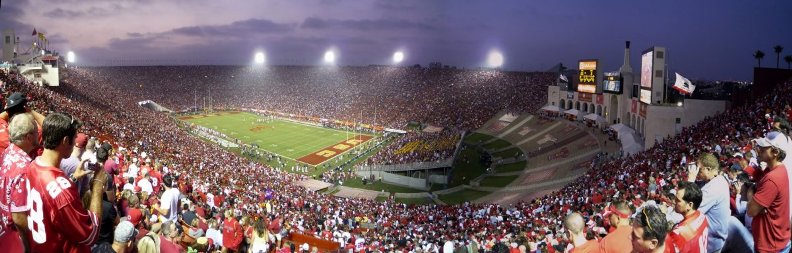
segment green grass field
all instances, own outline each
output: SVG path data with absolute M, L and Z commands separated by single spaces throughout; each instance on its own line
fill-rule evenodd
M 257 144 L 262 149 L 279 155 L 290 160 L 294 160 L 306 155 L 319 151 L 326 147 L 334 145 L 353 137 L 355 133 L 292 122 L 284 120 L 275 119 L 262 122 L 256 121 L 263 118 L 251 113 L 242 112 L 242 113 L 211 116 L 186 120 L 189 122 L 216 130 L 223 133 L 232 138 L 238 139 L 247 144 Z

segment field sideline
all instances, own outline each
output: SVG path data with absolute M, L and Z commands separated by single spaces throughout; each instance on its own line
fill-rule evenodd
M 225 134 L 231 138 L 237 139 L 246 144 L 257 144 L 261 150 L 277 154 L 286 159 L 316 166 L 324 163 L 336 157 L 373 138 L 373 135 L 365 133 L 357 133 L 305 124 L 279 119 L 268 119 L 252 113 L 244 112 L 221 112 L 208 114 L 181 116 L 178 119 L 209 128 Z

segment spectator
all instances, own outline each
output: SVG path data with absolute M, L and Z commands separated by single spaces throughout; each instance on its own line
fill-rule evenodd
M 121 222 L 115 227 L 114 236 L 112 243 L 113 244 L 105 242 L 103 243 L 98 243 L 95 247 L 91 249 L 91 253 L 126 253 L 130 251 L 130 249 L 137 249 L 134 245 L 135 239 L 138 233 L 133 224 L 126 220 Z
M 27 202 L 27 189 L 24 175 L 27 167 L 32 160 L 29 154 L 39 146 L 38 127 L 30 114 L 17 114 L 11 121 L 7 133 L 10 138 L 10 145 L 2 152 L 2 164 L 0 164 L 0 197 L 0 235 L 0 244 L 4 245 L 5 249 L 11 251 L 23 251 L 29 240 L 26 233 L 27 229 L 27 212 L 30 208 Z
M 213 241 L 213 245 L 217 247 L 222 247 L 223 243 L 223 233 L 219 230 L 218 229 L 218 223 L 216 219 L 212 218 L 209 222 L 209 227 L 206 232 L 206 237 L 212 240 Z
M 630 239 L 633 250 L 633 252 L 644 253 L 653 253 L 674 252 L 667 248 L 671 246 L 666 243 L 668 224 L 665 214 L 658 208 L 654 206 L 646 206 L 636 214 L 630 234 Z
M 151 182 L 151 178 L 149 174 L 149 172 L 144 172 L 143 178 L 139 179 L 135 186 L 139 186 L 141 189 L 141 191 L 145 192 L 150 195 L 154 192 L 154 190 Z
M 266 228 L 265 222 L 261 219 L 255 221 L 254 226 L 253 236 L 250 248 L 250 253 L 264 253 L 268 252 L 269 248 L 269 237 L 270 239 L 269 233 Z
M 695 184 L 691 182 L 680 182 L 676 191 L 674 211 L 683 215 L 684 219 L 675 226 L 669 236 L 669 243 L 672 243 L 666 247 L 673 247 L 678 252 L 705 252 L 707 248 L 708 222 L 707 218 L 698 210 L 703 198 L 700 188 Z M 710 168 L 705 169 L 710 171 Z
M 176 221 L 180 212 L 179 209 L 179 202 L 181 199 L 181 194 L 178 187 L 174 187 L 175 185 L 175 178 L 171 173 L 163 177 L 163 186 L 165 190 L 161 198 L 161 206 L 158 204 L 153 206 L 161 215 L 162 220 L 172 221 Z
M 150 232 L 144 236 L 138 241 L 137 245 L 137 249 L 139 253 L 160 253 L 160 236 L 153 232 Z
M 33 204 L 28 213 L 28 226 L 30 230 L 27 234 L 31 239 L 30 248 L 32 252 L 81 251 L 88 251 L 90 246 L 95 242 L 100 223 L 97 218 L 102 216 L 102 195 L 104 191 L 104 185 L 108 179 L 107 174 L 101 171 L 95 175 L 91 184 L 91 194 L 89 204 L 89 211 L 84 209 L 77 194 L 76 187 L 59 168 L 61 159 L 71 153 L 77 132 L 78 122 L 70 115 L 58 113 L 54 113 L 47 116 L 43 125 L 44 153 L 27 167 L 28 173 L 26 177 L 30 186 L 28 198 Z
M 87 145 L 88 136 L 82 133 L 78 133 L 75 139 L 75 145 L 70 156 L 61 161 L 60 169 L 77 185 L 78 192 L 81 197 L 88 188 L 89 178 L 84 176 L 94 172 L 86 168 L 85 164 L 80 164 L 81 162 L 88 162 L 84 160 L 80 160 Z M 80 167 L 79 171 L 76 169 Z
M 611 253 L 612 252 L 632 252 L 632 246 L 629 239 L 631 229 L 632 229 L 629 218 L 631 214 L 631 211 L 627 203 L 620 201 L 613 204 L 608 207 L 608 217 L 613 231 L 600 241 L 601 252 Z
M 230 208 L 225 211 L 225 219 L 223 223 L 223 251 L 226 252 L 231 251 L 236 252 L 244 239 L 243 231 L 242 227 L 238 221 L 233 217 L 233 212 Z
M 164 222 L 161 226 L 160 237 L 160 252 L 165 253 L 179 253 L 185 250 L 178 244 L 180 243 L 179 239 L 180 237 L 175 222 L 169 220 Z
M 591 252 L 599 252 L 599 243 L 595 240 L 587 240 L 584 232 L 585 224 L 583 218 L 579 213 L 575 212 L 568 215 L 565 219 L 564 224 L 567 234 L 567 238 L 569 238 L 574 248 L 568 252 L 582 253 Z
M 790 244 L 790 210 L 789 205 L 790 197 L 787 171 L 782 163 L 786 155 L 783 149 L 787 140 L 785 136 L 778 132 L 770 132 L 763 138 L 752 140 L 758 148 L 759 160 L 767 164 L 762 170 L 757 170 L 754 178 L 759 179 L 753 192 L 749 191 L 748 215 L 754 217 L 751 227 L 755 242 L 755 248 L 757 252 L 789 252 Z
M 697 162 L 690 166 L 689 176 L 688 181 L 693 182 L 696 178 L 700 179 L 699 186 L 704 185 L 701 187 L 702 197 L 702 201 L 697 210 L 705 215 L 708 223 L 707 249 L 707 253 L 720 252 L 727 238 L 728 233 L 727 228 L 727 220 L 731 216 L 730 203 L 730 185 L 726 176 L 721 173 L 720 165 L 718 160 L 713 154 L 705 153 L 698 157 Z
M 3 150 L 9 146 L 10 142 L 10 138 L 8 130 L 8 122 L 16 115 L 29 112 L 39 126 L 43 123 L 44 116 L 34 110 L 30 110 L 27 106 L 27 99 L 24 94 L 18 92 L 14 92 L 6 99 L 7 103 L 0 114 L 0 130 L 0 150 Z

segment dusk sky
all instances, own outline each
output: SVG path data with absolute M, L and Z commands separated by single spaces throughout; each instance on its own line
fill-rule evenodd
M 70 50 L 76 53 L 80 65 L 191 65 L 202 64 L 237 65 L 250 64 L 257 49 L 266 52 L 267 64 L 315 65 L 320 63 L 324 50 L 336 49 L 339 65 L 389 64 L 395 50 L 403 50 L 406 56 L 403 65 L 426 64 L 432 61 L 467 68 L 483 67 L 488 52 L 493 49 L 501 51 L 505 57 L 504 70 L 543 71 L 560 62 L 573 67 L 578 59 L 599 59 L 604 71 L 615 71 L 621 65 L 624 41 L 632 41 L 632 68 L 639 69 L 639 53 L 650 46 L 667 47 L 669 68 L 693 79 L 750 80 L 756 61 L 751 55 L 758 48 L 766 53 L 762 66 L 776 66 L 776 55 L 771 47 L 779 44 L 786 48 L 781 56 L 792 55 L 792 0 L 663 1 L 499 1 L 429 1 L 294 0 L 282 1 L 242 0 L 225 1 L 189 0 L 158 1 L 152 0 L 121 1 L 99 0 L 4 0 L 0 9 L 0 29 L 14 28 L 25 50 L 34 38 L 31 34 L 34 27 L 49 38 L 52 48 L 63 53 Z M 781 67 L 787 67 L 782 58 Z

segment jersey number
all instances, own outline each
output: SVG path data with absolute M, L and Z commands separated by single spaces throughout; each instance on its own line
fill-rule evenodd
M 46 230 L 43 222 L 44 218 L 41 194 L 35 189 L 30 187 L 30 181 L 27 182 L 28 193 L 27 202 L 30 209 L 30 214 L 27 219 L 29 228 L 31 232 L 33 240 L 37 243 L 42 244 L 46 242 Z M 62 177 L 57 177 L 55 181 L 51 181 L 45 188 L 53 199 L 64 190 L 69 188 L 71 184 L 68 180 Z

